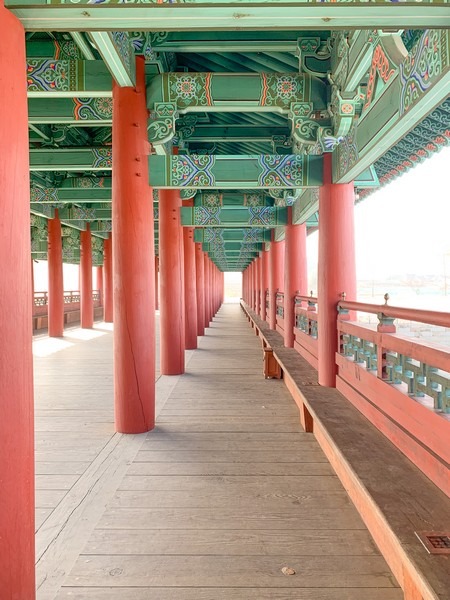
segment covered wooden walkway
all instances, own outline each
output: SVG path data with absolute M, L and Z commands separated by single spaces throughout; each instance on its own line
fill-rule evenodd
M 67 330 L 64 340 L 42 338 L 35 343 L 37 494 L 37 583 L 39 600 L 147 600 L 280 599 L 327 600 L 398 600 L 404 596 L 314 437 L 300 429 L 297 407 L 281 380 L 263 380 L 261 343 L 253 333 L 238 305 L 224 304 L 195 351 L 189 352 L 185 376 L 158 378 L 158 417 L 156 430 L 148 434 L 124 436 L 114 433 L 112 405 L 112 334 L 105 323 L 92 330 Z

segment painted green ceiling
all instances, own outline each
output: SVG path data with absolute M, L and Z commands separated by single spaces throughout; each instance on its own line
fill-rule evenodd
M 52 218 L 56 207 L 66 228 L 64 259 L 68 262 L 79 261 L 77 231 L 89 224 L 96 239 L 95 260 L 101 264 L 101 240 L 111 232 L 111 73 L 125 82 L 133 75 L 124 63 L 106 64 L 103 58 L 111 40 L 105 32 L 66 32 L 54 31 L 27 31 L 27 56 L 32 77 L 43 66 L 53 63 L 56 85 L 60 85 L 60 70 L 70 65 L 72 87 L 61 93 L 43 95 L 31 89 L 29 97 L 33 257 L 46 257 L 45 219 Z M 323 104 L 312 116 L 318 126 L 329 127 L 331 122 L 326 108 L 335 102 L 330 72 L 336 72 L 336 38 L 331 30 L 320 29 L 309 30 L 292 24 L 292 30 L 277 29 L 276 20 L 264 22 L 267 30 L 189 31 L 165 31 L 128 34 L 135 52 L 145 55 L 148 84 L 160 73 L 175 72 L 182 74 L 196 73 L 287 74 L 310 73 L 324 88 Z M 270 239 L 271 230 L 286 223 L 286 205 L 293 205 L 294 222 L 307 222 L 309 232 L 318 228 L 318 188 L 316 183 L 311 187 L 288 190 L 229 189 L 198 190 L 193 208 L 182 208 L 183 224 L 196 226 L 196 238 L 222 270 L 243 270 Z M 360 73 L 347 72 L 347 81 L 358 81 L 360 98 L 343 93 L 342 104 L 351 100 L 356 108 L 355 120 L 363 124 L 358 130 L 359 142 L 353 128 L 341 139 L 333 136 L 335 168 L 344 181 L 347 172 L 352 172 L 360 199 L 422 159 L 426 155 L 449 143 L 449 103 L 441 89 L 427 109 L 423 108 L 390 146 L 383 147 L 383 130 L 374 130 L 363 106 L 375 67 L 372 58 L 364 64 L 364 48 L 355 32 L 347 34 L 362 67 Z M 288 109 L 270 112 L 245 109 L 234 112 L 196 108 L 195 112 L 182 112 L 175 117 L 176 142 L 182 155 L 203 155 L 218 157 L 246 156 L 245 166 L 261 155 L 290 155 L 297 152 L 312 152 L 306 158 L 312 164 L 320 158 L 317 146 L 294 148 L 292 138 L 297 122 Z M 377 75 L 373 96 L 383 98 L 378 104 L 380 124 L 384 113 L 382 101 L 389 105 L 389 92 L 394 95 L 394 86 Z M 401 37 L 405 53 L 414 52 L 424 39 L 424 30 L 406 29 Z M 356 149 L 363 166 L 359 171 L 344 161 Z M 29 1 L 21 14 L 32 20 L 39 2 Z M 446 63 L 440 64 L 444 92 L 448 81 L 449 59 Z M 158 199 L 155 195 L 156 251 L 157 251 Z M 310 41 L 314 40 L 314 51 L 305 51 Z M 170 153 L 170 144 L 156 150 Z M 18 7 L 20 3 L 13 0 L 5 5 Z M 383 44 L 383 34 L 373 33 Z M 160 155 L 159 162 L 169 160 Z

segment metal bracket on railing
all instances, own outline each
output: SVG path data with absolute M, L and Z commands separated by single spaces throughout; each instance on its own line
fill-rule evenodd
M 383 333 L 396 333 L 396 327 L 394 323 L 395 318 L 386 316 L 382 311 L 376 314 L 379 321 L 377 327 L 377 331 Z M 385 302 L 384 306 L 388 306 L 389 294 L 385 292 L 384 298 Z
M 307 310 L 311 312 L 316 312 L 316 303 L 313 299 L 312 301 L 313 296 L 313 292 L 311 289 L 310 294 L 311 300 L 308 300 L 308 306 Z
M 338 314 L 338 320 L 341 321 L 346 321 L 350 320 L 349 310 L 340 306 L 338 302 L 337 308 Z M 345 302 L 346 298 L 346 294 L 347 293 L 343 292 L 339 295 L 341 296 L 341 301 Z

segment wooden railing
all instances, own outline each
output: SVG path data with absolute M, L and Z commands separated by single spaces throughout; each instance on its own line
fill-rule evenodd
M 376 305 L 354 302 L 340 301 L 338 305 L 339 316 L 338 329 L 340 345 L 339 354 L 354 362 L 368 372 L 376 375 L 379 379 L 437 412 L 450 413 L 450 348 L 439 347 L 414 339 L 401 336 L 396 333 L 395 319 L 403 319 L 441 327 L 450 327 L 450 313 L 420 310 L 385 305 Z M 378 326 L 363 325 L 345 320 L 350 311 L 355 311 L 376 314 L 379 321 Z
M 341 301 L 338 305 L 338 324 L 339 350 L 336 355 L 337 373 L 337 388 L 353 404 L 432 480 L 443 490 L 450 494 L 448 465 L 450 459 L 450 348 L 397 334 L 394 320 L 403 319 L 441 327 L 450 327 L 450 313 L 432 311 Z M 352 311 L 377 314 L 378 324 L 362 324 L 356 321 L 347 320 Z
M 33 316 L 42 316 L 47 315 L 48 309 L 48 292 L 34 292 L 34 303 Z M 74 311 L 79 309 L 80 301 L 80 293 L 78 290 L 74 291 L 69 290 L 64 292 L 64 312 Z M 101 298 L 99 290 L 93 290 L 92 298 L 93 297 L 94 308 L 101 306 Z
M 72 304 L 76 303 L 76 304 L 80 303 L 80 292 L 78 291 L 67 291 L 65 292 L 64 293 L 64 304 Z
M 294 337 L 295 335 L 294 347 L 311 365 L 317 369 L 318 365 L 318 350 L 317 297 L 313 296 L 313 291 L 310 296 L 306 296 L 298 294 L 295 297 L 295 306 L 294 308 L 295 316 Z
M 336 303 L 337 313 L 336 348 L 336 387 L 343 395 L 352 404 L 428 477 L 446 493 L 450 496 L 450 481 L 448 465 L 450 461 L 450 346 L 445 347 L 416 338 L 399 335 L 396 330 L 396 321 L 412 321 L 437 328 L 450 328 L 450 313 L 388 306 L 386 294 L 386 304 L 379 305 L 342 300 Z M 318 349 L 320 333 L 318 329 L 318 300 L 311 292 L 311 296 L 295 295 L 295 334 L 294 349 L 318 370 Z M 277 331 L 282 318 L 285 296 L 277 291 Z M 370 314 L 378 316 L 378 325 L 366 322 Z

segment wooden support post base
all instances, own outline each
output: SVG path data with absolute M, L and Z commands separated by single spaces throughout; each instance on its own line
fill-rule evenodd
M 265 379 L 275 378 L 276 379 L 282 379 L 282 371 L 280 366 L 273 354 L 273 350 L 269 347 L 264 347 L 264 375 Z

